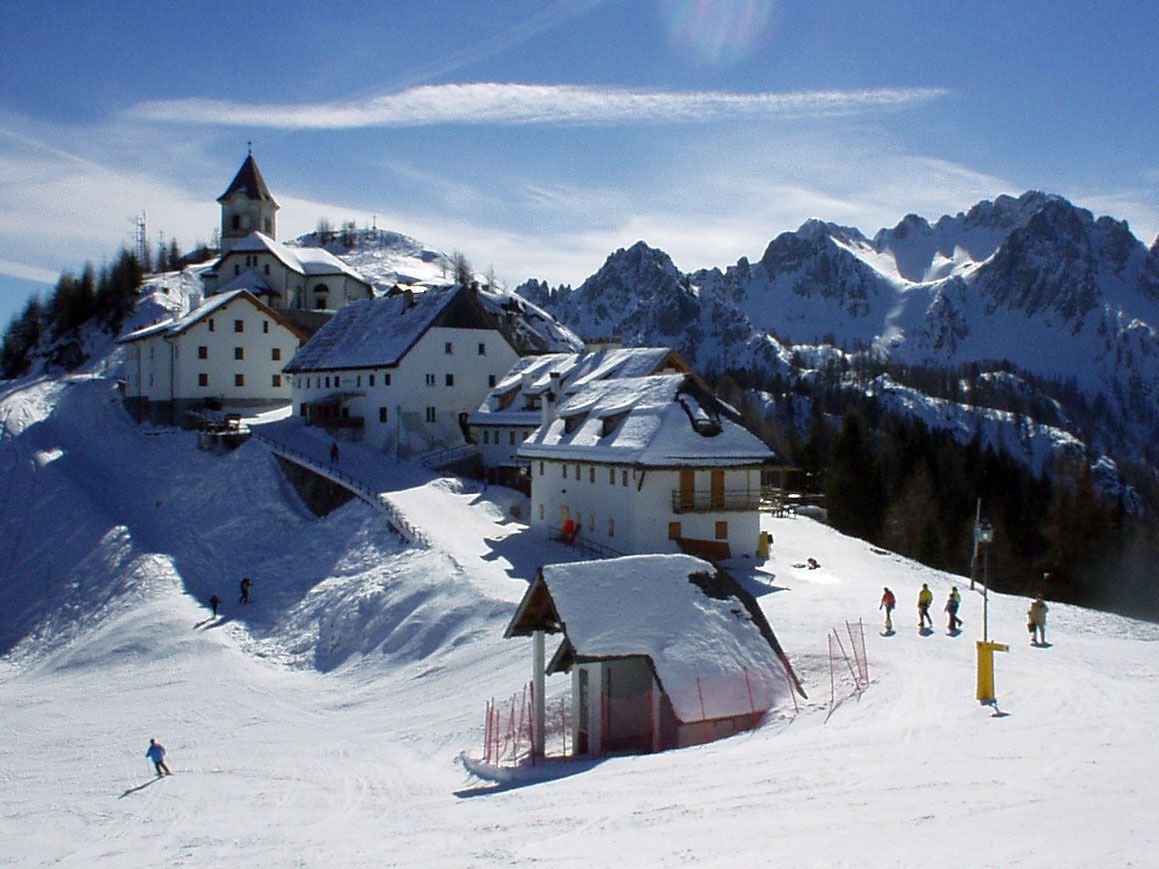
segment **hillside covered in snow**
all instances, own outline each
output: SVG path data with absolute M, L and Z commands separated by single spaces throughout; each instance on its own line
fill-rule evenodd
M 246 865 L 455 866 L 622 863 L 626 853 L 640 865 L 891 865 L 916 863 L 953 846 L 949 862 L 1065 866 L 1144 863 L 1158 842 L 1148 813 L 1158 797 L 1151 723 L 1159 713 L 1155 625 L 1052 602 L 1045 648 L 1027 645 L 1025 597 L 988 595 L 989 636 L 1011 648 L 997 657 L 997 709 L 976 702 L 974 640 L 981 637 L 983 599 L 963 577 L 932 570 L 803 518 L 761 519 L 775 541 L 767 563 L 739 559 L 730 570 L 756 598 L 804 684 L 809 700 L 783 699 L 758 729 L 720 742 L 652 755 L 551 761 L 492 780 L 475 778 L 455 758 L 481 755 L 484 703 L 518 694 L 530 677 L 531 644 L 502 634 L 536 567 L 576 557 L 571 549 L 532 538 L 512 507 L 526 507 L 518 494 L 391 463 L 354 443 L 343 449 L 342 470 L 387 494 L 426 543 L 406 545 L 378 512 L 357 498 L 322 518 L 311 513 L 258 439 L 224 455 L 199 451 L 193 433 L 134 425 L 119 404 L 117 350 L 66 377 L 27 377 L 0 387 L 0 555 L 0 753 L 5 809 L 0 815 L 0 860 L 11 865 L 164 866 Z M 964 591 L 964 634 L 918 633 L 912 603 L 924 581 L 941 604 L 954 584 Z M 831 631 L 844 640 L 860 621 L 865 625 L 869 685 L 855 691 L 844 657 L 832 657 Z M 157 782 L 144 754 L 150 736 L 166 744 L 175 776 Z M 897 592 L 896 635 L 878 634 L 881 587 Z M 548 679 L 549 709 L 568 694 L 567 678 Z M 237 583 L 251 576 L 253 603 L 238 604 Z M 211 619 L 206 601 L 216 592 L 223 600 L 221 618 Z M 564 747 L 558 727 L 547 735 L 549 753 Z M 277 420 L 253 419 L 254 431 L 276 431 Z M 327 441 L 300 446 L 323 457 Z

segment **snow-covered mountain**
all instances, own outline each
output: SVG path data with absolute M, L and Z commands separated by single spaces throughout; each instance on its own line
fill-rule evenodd
M 672 343 L 705 375 L 747 370 L 758 383 L 779 376 L 792 382 L 816 372 L 817 347 L 832 347 L 820 355 L 850 366 L 858 355 L 903 366 L 1015 372 L 1025 389 L 1041 390 L 1030 381 L 1055 383 L 1100 408 L 1100 427 L 1069 432 L 1096 450 L 1146 462 L 1159 437 L 1159 247 L 1146 248 L 1123 222 L 1093 215 L 1060 197 L 1032 191 L 1017 198 L 1002 196 L 931 224 L 914 214 L 869 239 L 856 229 L 813 220 L 774 239 L 755 263 L 743 258 L 733 266 L 682 273 L 668 255 L 641 242 L 611 254 L 601 269 L 575 289 L 530 281 L 517 290 L 586 337 L 616 335 L 626 343 Z

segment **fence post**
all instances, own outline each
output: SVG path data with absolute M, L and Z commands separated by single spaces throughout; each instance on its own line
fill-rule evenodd
M 702 715 L 702 721 L 706 720 L 707 718 L 700 678 L 699 675 L 696 680 Z
M 747 667 L 743 667 L 743 672 L 750 702 L 750 706 L 755 719 L 756 713 L 755 704 L 752 691 L 751 684 L 748 673 Z

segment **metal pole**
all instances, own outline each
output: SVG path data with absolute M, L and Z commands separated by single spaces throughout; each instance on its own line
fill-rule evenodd
M 975 590 L 975 585 L 976 567 L 979 543 L 981 497 L 976 500 L 976 515 L 973 530 L 973 547 L 970 570 L 970 590 Z
M 983 546 L 983 571 L 984 593 L 984 632 L 983 641 L 988 643 L 988 548 L 988 544 Z
M 533 720 L 532 729 L 533 747 L 532 745 L 533 758 L 543 756 L 545 749 L 545 631 L 536 629 L 533 633 Z

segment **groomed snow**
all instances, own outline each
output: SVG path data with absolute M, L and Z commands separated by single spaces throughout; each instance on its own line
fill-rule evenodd
M 716 865 L 892 866 L 917 864 L 1071 866 L 1148 864 L 1159 840 L 1152 818 L 1159 791 L 1153 733 L 1159 717 L 1159 628 L 1127 619 L 1052 603 L 1046 649 L 1028 646 L 1024 598 L 990 595 L 990 636 L 1011 646 L 996 658 L 1000 717 L 974 700 L 974 640 L 980 636 L 982 600 L 964 581 L 877 550 L 806 519 L 764 519 L 775 540 L 771 560 L 759 569 L 741 561 L 734 572 L 757 597 L 811 698 L 797 712 L 786 698 L 758 730 L 716 743 L 657 755 L 557 763 L 495 785 L 469 776 L 454 758 L 481 752 L 483 702 L 517 693 L 530 675 L 530 641 L 500 639 L 537 555 L 547 555 L 510 515 L 514 494 L 431 478 L 400 481 L 394 496 L 416 526 L 437 531 L 430 549 L 404 548 L 375 511 L 356 500 L 321 520 L 306 512 L 265 449 L 254 441 L 223 457 L 197 452 L 191 434 L 133 426 L 119 409 L 111 382 L 98 378 L 4 384 L 2 391 L 0 582 L 0 864 L 16 866 L 265 866 Z M 864 618 L 871 685 L 830 708 L 827 633 Z M 923 580 L 942 602 L 953 583 L 964 590 L 964 635 L 917 634 L 912 603 Z M 166 744 L 176 776 L 153 784 L 144 751 L 151 736 Z M 881 586 L 897 591 L 896 636 L 877 634 Z M 207 623 L 206 598 L 215 590 L 225 599 L 223 620 Z M 254 576 L 254 604 L 237 605 L 236 582 Z M 557 700 L 569 680 L 553 676 L 547 698 Z

